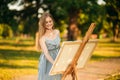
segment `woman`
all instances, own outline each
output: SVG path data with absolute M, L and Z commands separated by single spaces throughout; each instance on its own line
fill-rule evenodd
M 59 50 L 60 39 L 59 35 L 60 36 L 59 30 L 55 29 L 54 28 L 54 22 L 52 16 L 48 13 L 44 13 L 41 17 L 39 23 L 39 31 L 38 35 L 39 33 L 38 42 L 38 47 L 40 47 L 42 51 L 39 61 L 38 76 L 38 80 L 61 80 L 61 75 L 57 75 L 51 76 L 49 74 L 50 68 L 51 70 L 52 64 L 53 64 L 55 59 L 57 55 Z

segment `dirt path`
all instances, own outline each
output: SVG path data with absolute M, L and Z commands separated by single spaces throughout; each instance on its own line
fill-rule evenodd
M 79 80 L 104 80 L 104 78 L 108 77 L 116 73 L 120 73 L 120 58 L 116 58 L 114 59 L 108 59 L 103 61 L 95 62 L 89 62 L 84 69 L 78 70 L 78 74 Z M 29 75 L 27 76 L 17 77 L 14 79 L 12 80 L 37 80 L 37 75 Z M 70 75 L 68 75 L 65 80 L 72 80 Z

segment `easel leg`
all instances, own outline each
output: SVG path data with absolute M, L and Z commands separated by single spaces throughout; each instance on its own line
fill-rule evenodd
M 71 74 L 72 78 L 72 80 L 75 80 L 75 75 L 74 70 Z
M 72 78 L 72 80 L 78 80 L 76 67 L 74 66 L 73 65 L 73 70 L 71 74 Z
M 73 69 L 75 69 L 74 72 L 76 80 L 78 80 L 76 68 Z

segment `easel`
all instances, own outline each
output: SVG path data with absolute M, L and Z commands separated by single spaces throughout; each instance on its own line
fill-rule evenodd
M 72 80 L 78 80 L 77 72 L 76 68 L 77 62 L 85 46 L 89 39 L 89 38 L 93 31 L 95 27 L 95 23 L 91 23 L 91 24 L 87 32 L 86 33 L 85 37 L 84 37 L 80 47 L 79 48 L 71 63 L 67 68 L 64 73 L 62 77 L 62 80 L 65 80 L 65 77 L 69 74 L 71 74 L 72 78 Z

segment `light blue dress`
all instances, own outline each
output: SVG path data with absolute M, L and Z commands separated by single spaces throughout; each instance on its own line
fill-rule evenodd
M 38 80 L 61 80 L 61 74 L 55 75 L 53 76 L 49 75 L 49 72 L 52 66 L 52 65 L 46 58 L 44 54 L 45 53 L 41 53 L 39 60 L 38 71 Z M 48 49 L 48 51 L 51 57 L 55 60 L 55 59 L 57 55 L 59 50 L 60 39 L 61 38 L 57 35 L 55 39 L 53 40 L 45 39 L 45 42 Z

